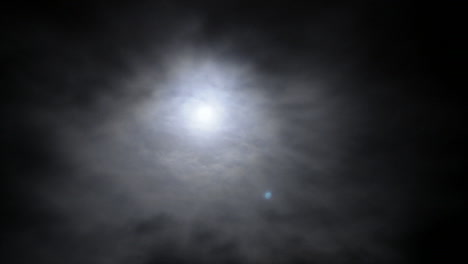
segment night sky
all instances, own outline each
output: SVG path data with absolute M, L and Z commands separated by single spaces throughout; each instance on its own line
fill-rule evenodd
M 289 1 L 257 3 L 253 1 L 193 1 L 185 4 L 175 1 L 64 1 L 46 2 L 2 4 L 1 13 L 1 155 L 2 235 L 0 262 L 15 264 L 166 264 L 183 263 L 247 264 L 306 263 L 322 264 L 465 263 L 467 230 L 463 194 L 466 189 L 466 147 L 461 146 L 468 134 L 462 112 L 466 103 L 460 92 L 468 86 L 462 78 L 466 53 L 462 11 L 457 2 L 419 3 L 408 1 L 311 1 L 306 5 Z

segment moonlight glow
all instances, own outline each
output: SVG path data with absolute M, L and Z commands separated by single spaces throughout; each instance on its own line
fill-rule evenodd
M 220 112 L 219 107 L 213 104 L 205 103 L 194 103 L 190 108 L 189 113 L 189 119 L 193 127 L 200 130 L 214 130 L 218 128 L 220 124 Z
M 198 106 L 194 113 L 194 121 L 199 124 L 203 124 L 207 126 L 209 126 L 216 122 L 216 111 L 212 106 L 208 105 L 202 105 Z

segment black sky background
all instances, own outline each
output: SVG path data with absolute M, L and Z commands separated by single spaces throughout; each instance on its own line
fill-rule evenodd
M 466 54 L 461 40 L 464 33 L 461 7 L 451 2 L 424 4 L 408 1 L 377 1 L 355 2 L 313 1 L 307 5 L 281 1 L 268 3 L 199 1 L 187 4 L 170 1 L 107 2 L 103 1 L 51 2 L 21 3 L 1 8 L 2 40 L 0 44 L 2 61 L 2 194 L 3 198 L 2 263 L 422 263 L 454 263 L 462 258 L 466 243 L 464 151 L 464 99 L 460 93 L 467 85 L 461 81 L 463 67 L 458 65 Z M 244 138 L 242 143 L 215 142 L 202 151 L 190 143 L 190 138 L 178 130 L 175 136 L 162 125 L 152 138 L 138 109 L 155 93 L 162 93 L 160 105 L 170 101 L 165 88 L 186 56 L 190 70 L 206 57 L 244 70 L 253 81 L 244 80 L 248 85 L 233 88 L 240 94 L 235 104 L 252 136 Z M 211 164 L 218 165 L 231 179 L 216 185 L 192 178 L 211 173 Z M 274 200 L 262 200 L 263 191 L 272 188 Z M 243 103 L 256 110 L 241 112 Z M 143 152 L 148 144 L 156 149 L 152 152 Z M 194 207 L 200 208 L 195 217 L 190 215 Z M 257 157 L 247 162 L 238 157 Z M 250 124 L 248 116 L 259 117 Z M 251 177 L 242 176 L 246 170 Z

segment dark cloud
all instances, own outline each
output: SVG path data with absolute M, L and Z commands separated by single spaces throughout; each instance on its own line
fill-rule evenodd
M 2 161 L 2 195 L 5 200 L 2 255 L 11 263 L 323 263 L 420 263 L 453 261 L 463 252 L 457 240 L 465 236 L 462 196 L 466 181 L 462 172 L 461 144 L 466 134 L 460 114 L 463 105 L 456 77 L 462 73 L 452 62 L 459 51 L 457 13 L 444 6 L 418 5 L 410 2 L 348 3 L 317 1 L 307 6 L 276 2 L 267 4 L 203 1 L 186 5 L 169 1 L 140 1 L 136 3 L 107 3 L 103 1 L 81 1 L 77 3 L 45 3 L 7 8 L 2 13 L 3 38 L 0 54 L 6 67 L 2 73 Z M 213 102 L 220 115 L 219 125 L 209 129 L 189 121 L 199 103 Z M 273 193 L 271 199 L 263 199 L 266 191 Z

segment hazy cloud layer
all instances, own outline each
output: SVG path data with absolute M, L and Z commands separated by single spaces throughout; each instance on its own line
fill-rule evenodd
M 275 2 L 266 7 L 206 3 L 183 6 L 166 2 L 157 5 L 149 1 L 136 4 L 81 3 L 44 6 L 26 12 L 27 22 L 20 16 L 7 16 L 12 22 L 5 34 L 8 41 L 2 45 L 2 55 L 10 64 L 4 83 L 9 89 L 9 101 L 2 108 L 6 114 L 4 143 L 7 147 L 4 185 L 8 216 L 5 231 L 11 263 L 337 263 L 417 263 L 431 258 L 418 255 L 438 247 L 443 242 L 424 243 L 425 236 L 454 241 L 454 237 L 436 232 L 452 220 L 460 227 L 461 185 L 457 185 L 460 158 L 435 137 L 448 135 L 439 128 L 457 129 L 457 102 L 445 95 L 435 98 L 429 91 L 438 78 L 430 75 L 419 59 L 419 45 L 431 40 L 412 33 L 421 25 L 411 21 L 411 7 L 317 3 L 307 8 L 292 7 L 290 12 Z M 217 103 L 220 119 L 214 128 L 205 130 L 192 124 L 193 106 L 200 102 Z M 444 164 L 453 167 L 448 179 L 438 178 Z M 435 157 L 436 150 L 447 150 L 448 158 Z M 266 191 L 272 191 L 272 199 L 263 198 Z M 437 224 L 427 222 L 426 218 L 436 217 Z M 449 137 L 460 140 L 463 132 Z

